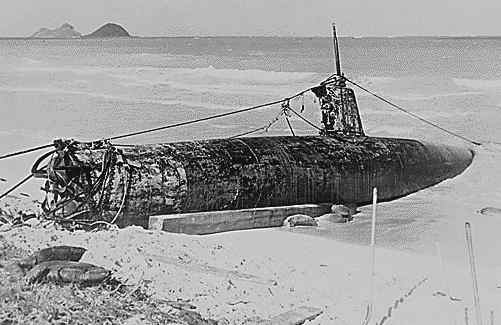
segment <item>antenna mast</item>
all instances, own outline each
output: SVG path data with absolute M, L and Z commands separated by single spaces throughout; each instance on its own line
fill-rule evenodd
M 332 23 L 333 37 L 333 47 L 335 59 L 335 63 L 336 73 L 339 77 L 340 76 L 342 75 L 341 70 L 340 60 L 339 51 L 338 41 L 335 23 Z
M 324 126 L 321 132 L 322 135 L 344 136 L 364 136 L 364 132 L 354 91 L 350 88 L 346 88 L 346 80 L 343 75 L 341 69 L 339 47 L 335 23 L 332 23 L 333 39 L 333 48 L 335 63 L 335 74 L 327 79 L 328 83 L 324 82 L 319 86 L 311 89 L 319 99 L 322 116 L 322 122 Z

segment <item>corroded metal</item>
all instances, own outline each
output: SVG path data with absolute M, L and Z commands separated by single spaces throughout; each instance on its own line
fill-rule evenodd
M 312 89 L 314 93 L 319 99 L 322 116 L 323 129 L 322 134 L 327 135 L 334 135 L 343 136 L 347 135 L 356 136 L 363 136 L 364 132 L 355 95 L 353 90 L 346 87 L 344 79 L 342 77 L 335 80 L 335 82 L 325 85 L 321 85 Z
M 196 141 L 115 148 L 107 146 L 93 148 L 84 144 L 74 144 L 69 151 L 82 172 L 68 188 L 73 192 L 88 188 L 93 188 L 102 173 L 105 159 L 112 161 L 109 165 L 107 175 L 100 188 L 57 214 L 65 216 L 86 210 L 101 214 L 102 219 L 109 221 L 118 213 L 119 224 L 138 224 L 146 226 L 150 215 L 189 212 L 223 210 L 314 203 L 352 203 L 361 205 L 370 202 L 373 187 L 378 187 L 380 200 L 385 201 L 400 197 L 430 186 L 460 173 L 472 162 L 473 152 L 469 149 L 427 144 L 413 140 L 366 137 L 346 137 L 342 139 L 325 136 L 312 136 L 300 137 L 282 136 Z M 48 203 L 50 209 L 56 207 L 65 195 Z M 56 169 L 62 164 L 49 164 L 49 169 Z

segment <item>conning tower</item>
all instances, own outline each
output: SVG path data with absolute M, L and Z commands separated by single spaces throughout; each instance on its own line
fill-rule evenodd
M 312 89 L 312 92 L 318 97 L 322 116 L 323 129 L 320 133 L 321 135 L 332 136 L 340 135 L 343 136 L 365 136 L 360 115 L 356 99 L 354 92 L 351 88 L 347 88 L 344 75 L 341 71 L 340 59 L 338 41 L 335 24 L 332 24 L 333 30 L 333 49 L 335 60 L 335 65 L 336 73 L 319 86 Z

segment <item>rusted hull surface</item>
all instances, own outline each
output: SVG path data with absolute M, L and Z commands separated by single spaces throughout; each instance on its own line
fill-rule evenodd
M 315 203 L 350 203 L 363 204 L 371 202 L 372 187 L 378 187 L 380 200 L 391 200 L 433 185 L 460 174 L 473 160 L 473 152 L 469 149 L 421 143 L 413 140 L 364 137 L 344 140 L 322 136 L 303 137 L 267 137 L 197 141 L 121 148 L 126 161 L 133 166 L 125 179 L 123 168 L 115 166 L 114 175 L 107 185 L 105 208 L 110 211 L 118 211 L 127 187 L 127 193 L 122 218 L 134 224 L 150 215 L 189 212 L 237 209 Z M 98 166 L 103 155 L 96 151 L 82 150 L 75 154 L 92 165 Z

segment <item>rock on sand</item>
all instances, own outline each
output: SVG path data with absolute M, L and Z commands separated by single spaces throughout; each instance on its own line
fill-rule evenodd
M 285 226 L 291 227 L 300 226 L 318 226 L 318 224 L 316 220 L 312 217 L 306 215 L 298 214 L 296 215 L 289 216 L 287 219 L 286 218 L 283 224 Z
M 321 216 L 316 219 L 320 222 L 337 223 L 346 223 L 353 220 L 353 215 L 357 212 L 356 208 L 343 205 L 332 205 L 331 209 L 332 213 L 328 213 Z
M 345 205 L 332 205 L 331 210 L 333 214 L 337 214 L 346 218 L 348 218 L 357 213 L 356 207 L 349 206 Z
M 325 214 L 317 218 L 318 221 L 320 222 L 339 223 L 346 223 L 352 220 L 354 218 L 350 216 L 349 217 L 345 217 L 335 213 L 327 213 L 329 214 Z

